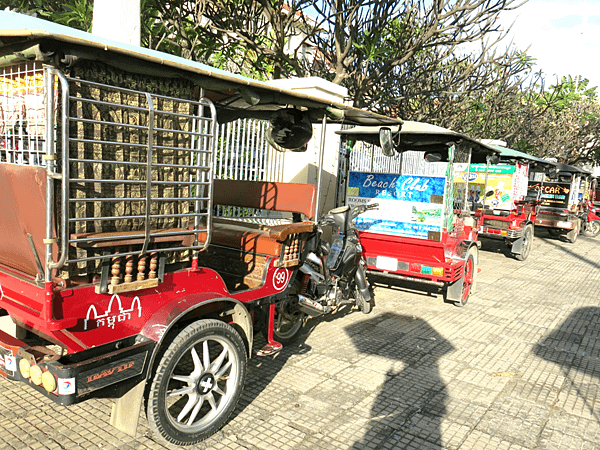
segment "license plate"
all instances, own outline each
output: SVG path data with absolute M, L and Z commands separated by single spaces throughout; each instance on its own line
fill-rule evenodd
M 398 263 L 397 259 L 388 257 L 381 256 L 377 256 L 376 265 L 377 268 L 381 270 L 394 271 L 398 270 Z
M 572 228 L 572 224 L 570 222 L 560 221 L 558 223 L 557 221 L 557 226 L 563 228 Z

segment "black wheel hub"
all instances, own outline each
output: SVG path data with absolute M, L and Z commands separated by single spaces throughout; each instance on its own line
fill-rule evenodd
M 207 373 L 200 377 L 197 382 L 196 387 L 197 392 L 201 395 L 206 395 L 212 391 L 216 385 L 216 382 L 214 377 L 211 373 Z

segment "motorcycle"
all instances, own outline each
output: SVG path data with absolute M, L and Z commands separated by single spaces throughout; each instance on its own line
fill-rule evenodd
M 590 200 L 587 200 L 583 209 L 582 219 L 583 223 L 583 234 L 592 237 L 596 237 L 600 232 L 600 216 L 598 216 L 598 208 L 596 208 Z
M 353 220 L 359 215 L 369 210 L 378 208 L 378 204 L 352 206 L 344 206 L 334 209 L 318 220 L 315 230 L 306 243 L 298 273 L 290 295 L 277 305 L 274 332 L 274 339 L 284 345 L 294 342 L 300 334 L 307 316 L 314 317 L 335 312 L 345 305 L 356 305 L 365 315 L 371 311 L 374 296 L 366 278 L 365 266 L 358 234 L 353 225 Z M 323 230 L 327 226 L 332 226 L 332 242 L 322 239 Z

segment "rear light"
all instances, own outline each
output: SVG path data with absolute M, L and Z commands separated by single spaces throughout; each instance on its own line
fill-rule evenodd
M 30 378 L 33 384 L 40 386 L 42 383 L 42 377 L 43 373 L 42 370 L 39 365 L 35 365 L 30 368 Z
M 55 391 L 57 386 L 56 380 L 53 374 L 48 371 L 47 371 L 43 373 L 41 377 L 42 385 L 47 392 L 50 393 Z
M 416 263 L 410 263 L 410 269 L 408 269 L 412 272 L 421 272 L 421 265 Z
M 29 379 L 31 366 L 28 360 L 26 359 L 21 359 L 19 362 L 19 371 L 22 377 L 26 379 Z

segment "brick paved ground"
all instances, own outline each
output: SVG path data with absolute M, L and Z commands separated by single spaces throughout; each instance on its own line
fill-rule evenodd
M 538 231 L 530 259 L 520 263 L 504 253 L 502 244 L 484 240 L 477 291 L 464 309 L 443 302 L 442 295 L 408 284 L 392 287 L 376 286 L 376 306 L 369 316 L 356 311 L 310 322 L 301 341 L 272 358 L 253 358 L 250 363 L 247 385 L 234 416 L 221 432 L 195 448 L 243 450 L 374 449 L 536 449 L 543 450 L 600 449 L 600 239 L 581 238 L 573 245 L 550 237 L 545 231 Z M 77 449 L 81 448 L 168 449 L 152 437 L 144 418 L 136 440 L 108 426 L 111 402 L 95 400 L 70 407 L 59 407 L 23 385 L 1 379 L 0 384 L 0 449 Z

